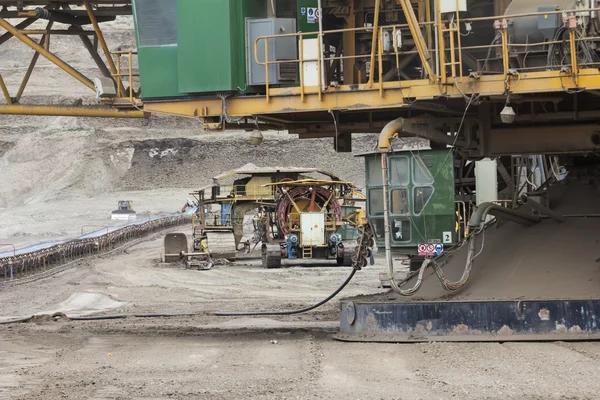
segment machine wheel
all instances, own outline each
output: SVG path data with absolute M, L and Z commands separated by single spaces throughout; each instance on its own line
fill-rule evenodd
M 354 253 L 353 249 L 356 245 L 355 243 L 353 244 L 345 244 L 344 248 L 343 257 L 339 257 L 336 259 L 338 267 L 339 266 L 352 266 L 352 257 Z
M 281 259 L 282 259 L 280 246 L 277 244 L 263 244 L 261 248 L 262 252 L 262 265 L 264 268 L 273 269 L 281 267 Z

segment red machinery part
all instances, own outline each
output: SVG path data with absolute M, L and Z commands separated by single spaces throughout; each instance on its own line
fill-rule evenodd
M 287 191 L 288 195 L 283 195 L 277 207 L 277 223 L 281 234 L 285 236 L 290 233 L 290 229 L 288 225 L 287 217 L 292 209 L 293 205 L 289 198 L 296 202 L 303 198 L 309 200 L 312 196 L 311 186 L 300 186 Z M 331 196 L 331 199 L 327 206 L 327 210 L 329 211 L 333 210 L 337 222 L 342 220 L 342 209 L 340 204 L 335 197 L 332 196 L 332 192 L 320 186 L 312 187 L 312 188 L 316 193 L 316 197 L 322 200 L 323 205 Z

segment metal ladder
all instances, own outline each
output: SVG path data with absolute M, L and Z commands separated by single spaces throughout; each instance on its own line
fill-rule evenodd
M 305 246 L 302 248 L 302 252 L 303 258 L 308 259 L 312 259 L 312 246 Z

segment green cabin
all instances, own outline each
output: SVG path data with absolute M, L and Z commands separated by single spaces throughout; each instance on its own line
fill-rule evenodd
M 258 41 L 258 64 L 255 60 L 254 49 L 255 38 L 289 33 L 318 31 L 318 21 L 308 16 L 309 11 L 313 14 L 318 0 L 276 0 L 278 17 L 270 15 L 271 0 L 133 0 L 133 9 L 141 88 L 143 101 L 185 99 L 219 93 L 253 94 L 264 90 L 265 66 L 259 63 L 264 61 L 264 40 Z M 298 58 L 297 37 L 276 39 L 269 39 L 269 61 L 294 60 Z M 299 80 L 299 72 L 296 63 L 289 63 L 269 66 L 269 84 L 275 86 L 295 86 Z
M 413 255 L 418 253 L 419 244 L 441 244 L 446 248 L 456 244 L 458 240 L 457 221 L 455 205 L 454 158 L 445 150 L 423 150 L 419 151 L 398 151 L 388 154 L 390 230 L 392 250 L 399 253 Z M 378 246 L 383 249 L 384 241 L 384 225 L 383 186 L 381 160 L 381 154 L 376 152 L 357 155 L 365 158 L 367 206 L 367 215 L 373 225 Z

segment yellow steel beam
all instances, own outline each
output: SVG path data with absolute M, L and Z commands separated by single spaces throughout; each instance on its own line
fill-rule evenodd
M 37 18 L 29 18 L 16 25 L 16 29 L 20 30 L 26 28 L 31 25 L 37 21 Z M 8 32 L 0 36 L 0 46 L 14 36 L 9 32 Z
M 413 39 L 417 48 L 423 67 L 428 77 L 432 82 L 435 78 L 429 63 L 430 56 L 428 48 L 420 28 L 418 19 L 415 14 L 410 0 L 397 0 L 401 5 Z
M 32 48 L 53 63 L 89 88 L 94 91 L 96 90 L 93 82 L 86 77 L 61 59 L 45 49 L 26 35 L 21 34 L 18 30 L 3 18 L 0 18 L 0 26 L 27 45 Z
M 0 88 L 2 91 L 7 103 L 10 106 L 12 104 L 12 100 L 9 93 L 1 74 L 0 75 Z
M 27 70 L 25 75 L 19 88 L 16 95 L 16 101 L 19 102 L 26 87 L 30 78 L 34 68 L 39 58 L 40 53 L 36 51 L 33 56 Z M 39 41 L 39 45 L 43 44 L 46 50 L 49 50 L 49 41 L 50 33 L 45 33 L 47 34 L 43 34 Z M 53 24 L 53 20 L 50 20 L 47 25 L 46 30 L 49 32 Z
M 374 19 L 373 26 L 373 30 L 371 52 L 370 62 L 369 79 L 367 85 L 370 89 L 372 86 L 374 81 L 375 59 L 375 55 L 377 47 L 378 40 L 379 34 L 378 29 L 379 31 L 379 20 L 380 0 L 375 0 Z
M 406 96 L 420 100 L 431 100 L 440 96 L 440 85 L 431 85 L 427 79 L 396 82 L 385 82 L 383 86 L 386 95 L 381 99 L 379 88 L 366 90 L 364 85 L 358 89 L 350 85 L 343 85 L 336 89 L 323 93 L 321 102 L 317 92 L 313 91 L 304 93 L 304 102 L 301 101 L 300 88 L 271 89 L 269 104 L 265 102 L 263 96 L 241 97 L 227 97 L 227 111 L 229 117 L 245 117 L 260 114 L 268 114 L 299 112 L 339 110 L 341 111 L 372 110 L 391 108 L 400 108 L 406 105 L 404 100 Z M 195 100 L 145 103 L 144 110 L 148 112 L 186 117 L 219 117 L 222 112 L 222 100 L 218 98 Z M 545 71 L 541 72 L 522 72 L 519 80 L 511 86 L 511 95 L 538 93 L 564 92 L 566 88 L 573 88 L 572 79 L 559 71 Z M 471 94 L 471 87 L 481 96 L 501 96 L 505 94 L 505 79 L 503 74 L 482 76 L 474 83 L 467 77 L 453 79 L 448 77 L 448 85 L 444 87 L 448 96 L 456 98 Z M 588 90 L 600 90 L 600 73 L 595 69 L 580 69 L 578 75 L 579 87 L 584 87 Z
M 8 105 L 6 106 L 0 106 L 0 114 L 17 115 L 52 116 L 94 117 L 117 118 L 145 118 L 150 115 L 142 111 L 118 111 L 113 109 L 109 109 L 97 107 L 72 107 L 50 106 L 15 105 Z
M 356 52 L 355 50 L 356 32 L 353 30 L 349 31 L 343 32 L 343 53 L 345 57 L 354 56 Z M 354 69 L 355 65 L 355 60 L 351 58 L 346 58 L 343 60 L 344 84 L 349 85 L 355 83 L 355 73 Z M 356 21 L 354 6 L 354 1 L 351 1 L 349 7 L 349 15 L 345 18 L 344 25 L 344 29 L 353 28 L 355 27 Z
M 118 72 L 107 45 L 102 32 L 100 28 L 91 6 L 89 0 L 84 0 L 83 2 L 87 12 L 89 18 L 92 24 L 97 37 L 98 41 L 102 48 L 112 73 L 115 77 L 115 79 L 120 89 L 121 93 L 125 92 L 122 82 L 119 76 L 120 72 Z M 129 69 L 133 68 L 130 64 Z M 130 86 L 132 85 L 132 82 L 129 82 Z

